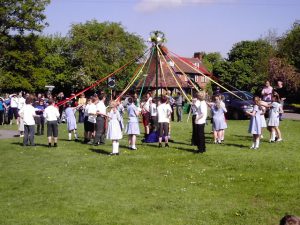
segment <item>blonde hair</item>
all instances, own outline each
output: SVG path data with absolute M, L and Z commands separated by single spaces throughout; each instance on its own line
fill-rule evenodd
M 205 97 L 206 95 L 204 91 L 200 91 L 197 95 L 197 98 L 201 101 L 205 100 Z
M 110 101 L 110 105 L 109 103 L 110 108 L 114 108 L 118 106 L 118 103 L 114 100 Z

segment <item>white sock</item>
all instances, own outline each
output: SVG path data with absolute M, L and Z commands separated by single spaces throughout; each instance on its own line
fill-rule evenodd
M 74 134 L 76 140 L 77 138 L 78 140 L 78 135 L 76 131 Z
M 68 137 L 70 141 L 72 138 L 72 134 L 70 133 L 68 133 Z
M 116 154 L 117 152 L 118 154 L 118 147 L 119 143 L 114 141 L 112 142 L 113 148 L 112 153 Z
M 255 144 L 255 148 L 259 148 L 260 141 L 261 140 L 257 139 Z
M 251 148 L 254 148 L 255 146 L 255 142 L 253 142 Z
M 271 136 L 271 140 L 274 141 L 275 141 L 275 136 L 276 138 L 275 131 L 272 131 Z

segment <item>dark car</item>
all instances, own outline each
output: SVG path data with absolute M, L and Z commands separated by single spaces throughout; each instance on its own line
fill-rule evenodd
M 226 117 L 229 119 L 234 119 L 238 120 L 239 119 L 243 119 L 247 118 L 246 114 L 245 113 L 246 111 L 251 112 L 253 109 L 254 102 L 253 101 L 253 96 L 250 92 L 242 91 L 233 91 L 232 93 L 228 92 L 225 92 L 221 94 L 225 97 L 224 101 L 226 106 L 228 113 L 227 111 Z M 241 98 L 239 98 L 235 96 L 239 96 Z M 235 95 L 231 94 L 234 93 Z

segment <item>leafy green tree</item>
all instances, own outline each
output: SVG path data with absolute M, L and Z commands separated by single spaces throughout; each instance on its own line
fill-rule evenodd
M 0 10 L 0 82 L 0 88 L 4 90 L 23 90 L 34 91 L 36 87 L 37 82 L 40 82 L 40 78 L 34 76 L 39 55 L 36 44 L 37 38 L 36 32 L 40 32 L 46 24 L 44 21 L 46 17 L 43 13 L 46 6 L 51 1 L 47 0 L 2 0 Z
M 243 41 L 238 43 L 234 45 L 232 49 L 229 53 L 226 61 L 218 63 L 214 66 L 213 74 L 219 77 L 221 81 L 226 83 L 239 89 L 247 90 L 253 92 L 257 92 L 266 79 L 269 79 L 268 71 L 270 58 L 274 55 L 274 49 L 267 41 L 263 40 L 258 40 L 256 41 Z
M 0 33 L 3 35 L 8 35 L 12 32 L 22 35 L 27 31 L 29 32 L 42 31 L 45 25 L 47 25 L 44 21 L 46 17 L 43 12 L 45 8 L 50 2 L 50 0 L 1 0 L 0 15 Z
M 300 22 L 298 21 L 299 22 L 296 21 L 293 25 L 290 31 L 287 32 L 283 37 L 279 39 L 278 44 L 278 52 L 280 57 L 282 58 L 286 58 L 290 64 L 296 67 L 299 72 L 300 70 Z
M 100 23 L 95 20 L 73 25 L 69 34 L 71 41 L 71 46 L 73 53 L 73 66 L 75 69 L 73 75 L 77 86 L 81 85 L 80 84 L 77 79 L 81 75 L 85 77 L 88 81 L 93 82 L 105 76 L 125 64 L 132 59 L 142 53 L 145 47 L 142 39 L 138 36 L 125 31 L 121 24 L 108 22 Z M 129 67 L 116 77 L 116 88 L 120 90 L 125 86 L 129 78 L 132 74 L 136 66 L 136 65 Z
M 214 65 L 215 65 L 220 62 L 224 61 L 224 60 L 219 52 L 213 52 L 211 53 L 203 53 L 203 57 L 202 61 L 206 68 L 211 72 L 213 69 Z

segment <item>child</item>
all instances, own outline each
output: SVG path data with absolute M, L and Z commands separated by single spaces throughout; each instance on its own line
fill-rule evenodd
M 139 125 L 139 121 L 138 117 L 141 111 L 141 109 L 137 107 L 134 103 L 132 98 L 129 98 L 128 101 L 129 104 L 127 108 L 129 120 L 128 119 L 127 132 L 128 136 L 129 148 L 132 150 L 137 150 L 136 145 L 136 135 L 139 135 L 140 133 Z
M 119 140 L 122 139 L 122 132 L 120 123 L 121 119 L 120 113 L 119 112 L 117 108 L 118 106 L 117 102 L 113 101 L 110 104 L 111 110 L 108 115 L 109 121 L 108 126 L 107 137 L 105 138 L 112 140 L 112 147 L 113 145 L 112 153 L 109 154 L 111 155 L 119 155 Z
M 71 102 L 67 103 L 67 108 L 65 110 L 66 119 L 67 123 L 68 135 L 68 140 L 71 141 L 72 139 L 72 131 L 73 131 L 75 139 L 75 141 L 78 141 L 77 126 L 76 119 L 75 115 L 76 109 L 75 107 L 71 107 Z
M 159 133 L 159 147 L 162 147 L 162 139 L 164 135 L 165 141 L 165 147 L 169 147 L 168 141 L 169 133 L 169 126 L 171 114 L 172 110 L 170 105 L 168 104 L 167 103 L 167 99 L 168 100 L 166 96 L 162 96 L 161 99 L 161 103 L 157 108 L 158 121 Z
M 214 142 L 216 144 L 221 144 L 221 143 L 224 139 L 224 134 L 223 130 L 227 128 L 227 124 L 225 120 L 225 116 L 224 113 L 228 112 L 227 111 L 224 104 L 221 104 L 221 100 L 219 96 L 217 95 L 218 96 L 214 96 L 214 102 L 212 103 L 207 103 L 211 108 L 212 113 L 213 117 L 213 124 Z
M 280 103 L 279 104 L 280 99 L 278 94 L 275 93 L 272 97 L 272 104 L 271 102 L 268 106 L 270 107 L 269 113 L 268 128 L 269 132 L 270 130 L 270 141 L 268 142 L 275 142 L 276 135 L 277 133 L 277 142 L 283 141 L 282 140 L 282 138 L 281 133 L 279 129 L 279 114 L 283 112 L 282 107 Z
M 252 134 L 253 136 L 253 142 L 251 147 L 249 148 L 255 150 L 259 148 L 260 137 L 261 133 L 261 112 L 259 108 L 260 103 L 260 99 L 258 96 L 254 96 L 256 97 L 253 97 L 254 104 L 253 111 L 251 112 L 247 112 L 245 113 L 251 116 L 249 127 L 249 128 L 248 132 Z
M 262 105 L 260 105 L 259 108 L 261 111 L 261 125 L 262 131 L 261 129 L 261 134 L 260 138 L 262 139 L 263 137 L 263 133 L 262 135 L 263 128 L 266 128 L 267 126 L 265 117 L 266 107 L 265 107 Z

